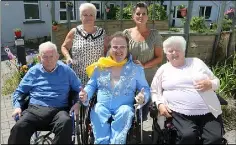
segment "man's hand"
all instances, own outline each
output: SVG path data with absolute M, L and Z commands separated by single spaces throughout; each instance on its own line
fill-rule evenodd
M 15 109 L 12 114 L 12 117 L 15 118 L 16 116 L 17 115 L 18 115 L 20 119 L 22 111 L 21 108 L 15 108 Z
M 204 80 L 197 81 L 194 85 L 195 89 L 198 91 L 202 91 L 202 92 L 212 89 L 212 84 L 210 80 L 208 79 Z
M 164 116 L 168 118 L 173 117 L 170 115 L 171 111 L 168 107 L 163 104 L 159 104 L 158 109 L 160 113 L 161 116 Z
M 139 105 L 144 103 L 144 88 L 142 88 L 138 95 L 135 97 L 136 103 L 139 104 Z
M 83 104 L 87 99 L 87 93 L 82 87 L 79 93 L 79 98 Z
M 73 110 L 74 112 L 75 117 L 77 117 L 75 116 L 79 114 L 79 104 L 77 103 L 73 105 L 70 110 L 70 114 L 71 114 Z

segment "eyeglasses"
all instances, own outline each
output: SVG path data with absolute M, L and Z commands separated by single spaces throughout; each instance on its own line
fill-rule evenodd
M 88 17 L 93 17 L 95 15 L 91 14 L 82 14 L 82 16 L 86 17 L 90 16 Z
M 173 54 L 178 53 L 182 50 L 176 49 L 170 49 L 172 50 L 167 50 L 166 54 Z
M 127 46 L 125 45 L 114 45 L 110 47 L 115 50 L 119 49 L 123 50 L 127 48 Z

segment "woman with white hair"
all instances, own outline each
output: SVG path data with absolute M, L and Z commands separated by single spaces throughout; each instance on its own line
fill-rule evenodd
M 76 73 L 79 78 L 81 78 L 82 84 L 85 85 L 89 79 L 85 71 L 86 67 L 98 60 L 101 57 L 106 53 L 106 51 L 104 47 L 104 42 L 105 36 L 106 34 L 104 29 L 99 27 L 95 26 L 95 23 L 97 11 L 95 6 L 91 3 L 85 3 L 81 4 L 79 9 L 80 13 L 80 17 L 82 24 L 77 26 L 76 28 L 72 28 L 67 35 L 64 42 L 61 47 L 62 54 L 64 55 L 68 64 L 72 63 L 72 67 Z M 71 56 L 69 52 L 71 48 Z
M 214 91 L 220 86 L 220 81 L 212 72 L 203 61 L 197 58 L 185 58 L 186 40 L 181 36 L 172 36 L 163 42 L 163 48 L 167 58 L 168 62 L 162 65 L 157 71 L 153 79 L 151 86 L 151 92 L 152 100 L 156 105 L 159 112 L 158 123 L 162 129 L 163 127 L 164 119 L 166 118 L 172 117 L 172 122 L 177 130 L 177 144 L 196 144 L 198 137 L 201 137 L 203 144 L 221 144 L 223 134 L 222 127 L 223 123 L 221 117 L 222 112 L 220 103 Z

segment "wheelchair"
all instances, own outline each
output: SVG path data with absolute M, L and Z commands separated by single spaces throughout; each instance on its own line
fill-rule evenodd
M 177 131 L 173 124 L 172 123 L 172 118 L 167 118 L 165 122 L 164 123 L 164 129 L 161 129 L 157 122 L 158 120 L 157 118 L 158 114 L 158 110 L 155 102 L 154 102 L 149 106 L 150 116 L 153 120 L 152 131 L 152 144 L 167 144 L 165 145 L 172 144 L 176 144 L 177 132 L 175 131 Z M 219 100 L 221 105 L 226 105 L 229 103 L 217 94 L 217 96 Z M 201 137 L 199 137 L 196 144 L 203 144 Z M 222 138 L 222 144 L 226 145 L 228 144 L 226 139 L 224 138 Z M 222 128 L 224 134 L 224 128 L 222 123 Z
M 44 135 L 42 135 L 41 131 L 47 131 L 49 130 L 40 130 L 40 131 L 36 131 L 32 136 L 30 142 L 30 144 L 38 145 L 39 144 L 52 144 L 53 140 L 50 136 L 53 133 L 52 130 L 47 133 Z M 22 112 L 26 109 L 28 108 L 30 98 L 29 97 L 27 94 L 23 94 L 18 98 L 21 98 L 17 100 L 20 102 L 21 106 Z M 68 106 L 71 108 L 76 102 L 75 102 L 77 95 L 78 97 L 78 92 L 70 90 L 68 98 Z M 72 135 L 72 139 L 71 143 L 74 144 L 75 144 L 76 127 L 76 123 L 74 118 L 75 118 L 74 112 L 73 111 L 70 115 L 72 123 L 72 128 L 73 130 Z M 16 121 L 18 121 L 20 119 L 18 115 L 16 115 L 14 119 Z
M 97 102 L 96 97 L 97 96 L 93 96 L 89 103 L 90 104 L 86 107 L 82 105 L 80 110 L 80 114 L 79 118 L 80 122 L 78 125 L 78 144 L 94 144 L 94 137 L 91 123 L 90 118 L 90 114 L 91 110 L 96 103 Z M 137 144 L 141 144 L 143 141 L 143 120 L 142 108 L 136 108 L 135 106 L 135 113 L 130 130 L 128 132 L 127 137 L 126 144 L 132 144 L 136 143 Z M 108 123 L 111 123 L 113 120 L 112 116 L 108 119 Z

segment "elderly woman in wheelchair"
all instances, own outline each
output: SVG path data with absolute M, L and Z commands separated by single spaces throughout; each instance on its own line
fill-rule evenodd
M 153 79 L 151 86 L 151 92 L 152 100 L 155 104 L 159 112 L 157 119 L 160 129 L 164 129 L 164 121 L 167 117 L 168 121 L 169 119 L 176 130 L 177 135 L 175 140 L 176 144 L 194 144 L 198 143 L 200 137 L 201 139 L 201 143 L 206 144 L 221 144 L 223 136 L 223 125 L 221 117 L 222 112 L 220 103 L 215 91 L 220 85 L 219 79 L 216 77 L 203 61 L 197 58 L 185 58 L 186 40 L 180 36 L 172 36 L 163 42 L 163 48 L 167 58 L 168 62 L 162 65 L 157 71 Z M 168 128 L 170 124 L 165 124 Z
M 109 44 L 109 56 L 101 58 L 96 62 L 86 68 L 88 75 L 90 79 L 84 89 L 81 89 L 79 96 L 84 105 L 88 105 L 89 100 L 97 90 L 97 102 L 92 109 L 90 114 L 90 118 L 92 126 L 94 136 L 95 140 L 94 144 L 125 144 L 128 131 L 131 127 L 134 115 L 134 100 L 141 106 L 148 102 L 150 94 L 150 90 L 147 82 L 145 78 L 144 70 L 141 66 L 136 64 L 132 61 L 132 57 L 128 53 L 128 39 L 122 32 L 118 32 L 111 36 Z M 134 97 L 137 89 L 139 91 L 138 95 Z

